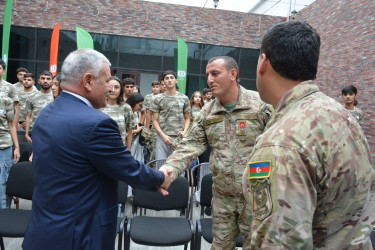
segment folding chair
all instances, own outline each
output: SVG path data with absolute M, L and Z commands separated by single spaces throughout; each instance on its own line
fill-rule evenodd
M 159 170 L 161 166 L 165 163 L 166 159 L 160 159 L 156 160 L 153 160 L 147 163 L 146 165 L 150 166 L 151 168 L 154 164 L 156 166 L 155 169 L 158 170 Z
M 128 188 L 128 184 L 125 183 L 119 180 L 118 185 L 118 197 L 119 209 L 117 219 L 117 226 L 116 231 L 118 235 L 118 250 L 122 250 L 122 242 L 126 218 L 125 213 L 125 205 L 127 201 Z
M 185 212 L 189 203 L 189 188 L 188 181 L 185 177 L 180 177 L 173 182 L 168 190 L 170 195 L 166 196 L 162 196 L 159 192 L 155 192 L 136 189 L 134 193 L 133 206 L 133 219 L 128 219 L 127 228 L 125 238 L 124 249 L 128 250 L 130 247 L 130 240 L 138 244 L 152 246 L 171 246 L 184 245 L 184 249 L 186 250 L 189 241 L 191 245 L 191 249 L 193 249 L 194 241 L 194 226 L 192 220 L 185 218 Z M 161 217 L 137 216 L 137 207 L 142 207 L 158 211 L 165 210 L 179 210 L 182 212 L 182 216 L 178 217 Z
M 33 181 L 32 162 L 20 162 L 15 164 L 11 167 L 7 183 L 6 192 L 7 196 L 14 196 L 29 200 L 32 200 L 33 190 Z M 31 212 L 31 210 L 13 209 L 0 209 L 0 243 L 1 249 L 5 249 L 3 241 L 3 237 L 24 237 Z
M 212 173 L 208 173 L 202 178 L 201 187 L 200 205 L 201 207 L 200 219 L 196 221 L 195 242 L 195 250 L 201 250 L 201 239 L 202 235 L 207 242 L 212 243 L 213 239 L 212 228 L 212 218 L 205 218 L 204 216 L 206 208 L 211 208 L 212 192 L 212 187 L 213 183 L 212 178 Z M 242 237 L 240 233 L 236 242 L 236 247 L 242 247 Z

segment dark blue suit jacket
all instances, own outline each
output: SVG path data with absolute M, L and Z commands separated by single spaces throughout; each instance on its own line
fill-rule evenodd
M 33 152 L 34 190 L 31 215 L 23 244 L 24 249 L 52 250 L 63 249 L 89 249 L 114 249 L 117 213 L 117 180 L 121 180 L 134 187 L 153 189 L 162 184 L 164 180 L 163 172 L 153 170 L 134 159 L 122 141 L 117 125 L 111 118 L 100 111 L 86 105 L 83 101 L 68 93 L 63 92 L 56 100 L 43 109 L 37 119 L 33 128 Z

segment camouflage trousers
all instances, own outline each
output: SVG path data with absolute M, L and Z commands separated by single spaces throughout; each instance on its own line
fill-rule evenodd
M 144 128 L 142 131 L 142 135 L 145 139 L 145 142 L 150 152 L 153 152 L 156 148 L 156 139 L 157 133 L 155 129 L 153 128 L 152 128 L 149 130 Z
M 243 239 L 243 249 L 250 249 L 251 228 L 252 218 L 251 211 L 246 205 L 246 201 L 242 195 L 228 195 L 219 193 L 213 189 L 212 210 L 213 225 L 212 229 L 213 233 L 213 240 L 211 250 L 217 250 L 222 249 L 231 250 L 236 248 L 236 241 L 239 233 L 241 232 Z

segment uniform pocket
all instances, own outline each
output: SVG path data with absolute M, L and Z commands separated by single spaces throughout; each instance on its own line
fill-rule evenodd
M 271 214 L 273 205 L 272 202 L 270 190 L 270 182 L 268 178 L 264 178 L 266 179 L 262 179 L 252 180 L 250 183 L 250 198 L 252 202 L 252 207 L 251 207 L 253 215 L 253 217 L 261 221 L 262 221 Z
M 253 146 L 255 143 L 256 137 L 263 132 L 264 128 L 264 126 L 261 120 L 259 115 L 255 114 L 250 114 L 252 115 L 237 115 L 236 118 L 236 134 L 238 137 L 240 141 L 243 146 Z

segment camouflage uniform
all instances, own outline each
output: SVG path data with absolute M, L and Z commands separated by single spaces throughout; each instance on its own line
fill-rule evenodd
M 197 117 L 198 117 L 201 110 L 201 108 L 193 107 L 191 107 L 191 121 L 192 121 Z
M 271 108 L 260 100 L 258 93 L 253 91 L 247 90 L 240 86 L 238 102 L 235 108 L 232 112 L 228 113 L 225 108 L 221 105 L 218 99 L 212 101 L 206 104 L 202 109 L 198 118 L 194 120 L 194 123 L 182 140 L 175 152 L 169 157 L 164 166 L 168 168 L 172 169 L 174 178 L 178 177 L 185 170 L 189 168 L 194 159 L 204 152 L 208 144 L 211 146 L 210 167 L 213 173 L 213 232 L 214 240 L 212 245 L 212 249 L 234 249 L 237 236 L 240 231 L 243 236 L 243 248 L 247 249 L 250 243 L 249 240 L 252 217 L 249 209 L 246 209 L 242 186 L 242 175 L 247 163 L 248 156 L 252 150 L 256 137 L 263 132 L 265 126 L 271 112 Z
M 26 106 L 26 102 L 29 97 L 34 95 L 39 92 L 37 91 L 39 90 L 34 89 L 30 92 L 25 92 L 23 87 L 21 90 L 17 90 L 18 95 L 19 99 L 19 122 L 23 122 L 26 120 L 27 110 Z
M 7 96 L 11 98 L 14 102 L 18 102 L 19 100 L 15 87 L 13 85 L 6 81 L 2 80 L 0 83 L 0 95 L 5 96 Z
M 157 133 L 153 127 L 154 126 L 152 126 L 150 126 L 150 129 L 144 128 L 142 131 L 142 135 L 145 139 L 145 142 L 150 152 L 153 152 L 155 150 L 156 146 L 156 141 Z M 148 111 L 156 95 L 149 94 L 147 95 L 146 96 L 144 102 L 144 107 L 147 108 Z M 152 124 L 152 120 L 150 123 Z
M 28 98 L 26 102 L 26 106 L 27 112 L 31 112 L 31 117 L 29 125 L 29 131 L 31 132 L 36 119 L 42 109 L 54 100 L 52 90 L 48 93 L 43 93 L 39 91 L 39 92 Z
M 150 110 L 154 112 L 159 114 L 158 122 L 161 130 L 167 135 L 174 139 L 177 137 L 178 132 L 184 130 L 185 119 L 184 114 L 191 113 L 190 102 L 187 96 L 177 92 L 174 96 L 169 96 L 165 93 L 160 94 L 154 97 L 152 104 L 151 102 Z M 163 141 L 159 134 L 157 135 L 156 144 L 156 159 L 162 159 L 168 157 L 173 151 L 171 146 L 167 146 Z
M 14 103 L 12 99 L 6 96 L 0 95 L 0 209 L 6 208 L 6 197 L 5 193 L 6 189 L 6 184 L 11 166 L 13 165 L 12 156 L 12 147 L 11 147 L 13 143 L 11 137 L 8 122 L 14 120 Z
M 348 110 L 352 115 L 358 122 L 361 126 L 363 123 L 363 119 L 362 121 L 363 116 L 362 112 L 359 108 L 355 107 L 354 108 L 353 110 Z
M 135 122 L 133 114 L 131 107 L 127 104 L 121 105 L 121 106 L 117 104 L 113 105 L 106 104 L 108 105 L 100 110 L 104 113 L 111 117 L 117 124 L 119 128 L 122 139 L 123 139 L 124 145 L 126 145 L 126 143 L 127 131 L 133 129 L 135 125 Z
M 16 83 L 13 84 L 13 85 L 15 89 L 17 92 L 18 93 L 24 90 L 24 85 L 22 83 L 18 82 Z M 37 89 L 34 84 L 33 86 L 33 91 L 36 91 Z
M 244 196 L 253 215 L 251 249 L 369 249 L 369 236 L 375 221 L 375 173 L 371 164 L 369 148 L 364 134 L 358 124 L 342 105 L 320 92 L 316 85 L 307 81 L 297 85 L 283 96 L 279 102 L 272 117 L 268 123 L 264 133 L 258 137 L 243 177 Z

